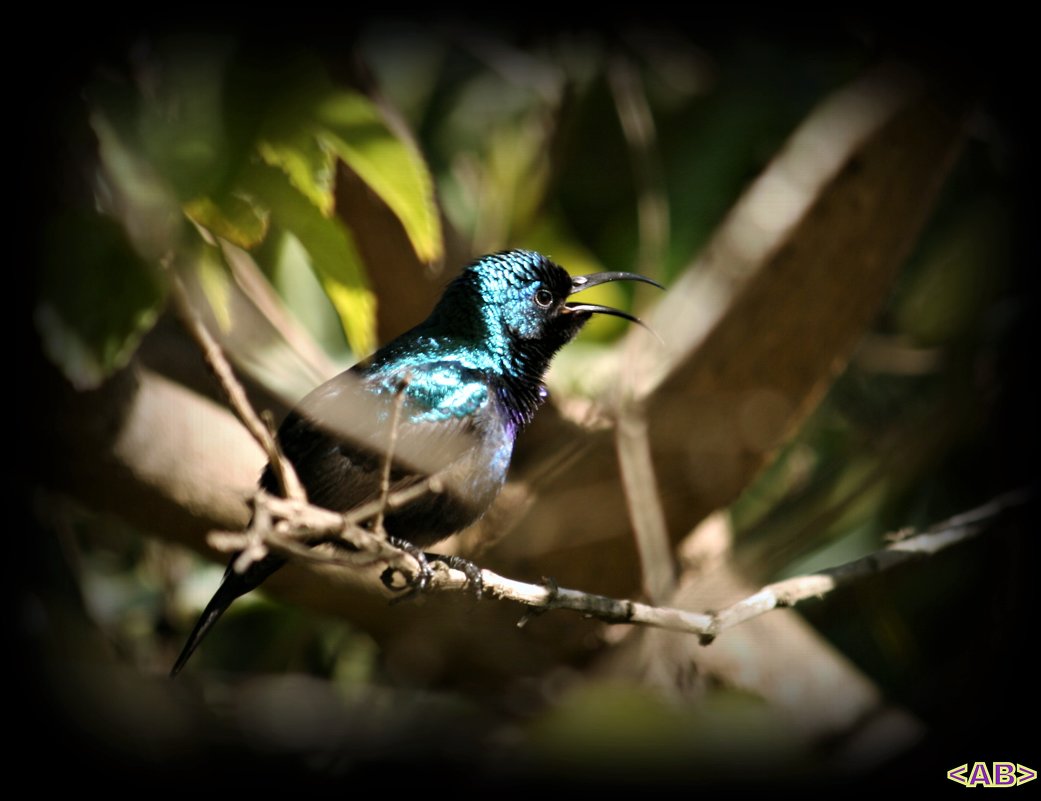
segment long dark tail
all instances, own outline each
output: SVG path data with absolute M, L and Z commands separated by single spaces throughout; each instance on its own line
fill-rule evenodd
M 237 557 L 233 556 L 221 584 L 201 614 L 170 672 L 170 678 L 176 677 L 204 638 L 234 600 L 260 585 L 269 576 L 285 564 L 285 559 L 270 554 L 259 561 L 254 563 L 243 574 L 235 573 L 231 566 Z

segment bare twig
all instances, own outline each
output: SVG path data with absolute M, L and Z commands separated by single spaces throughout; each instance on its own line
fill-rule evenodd
M 192 305 L 183 283 L 171 265 L 172 256 L 163 260 L 170 280 L 170 288 L 175 307 L 188 332 L 197 342 L 207 364 L 216 378 L 233 411 L 265 452 L 286 497 L 302 500 L 306 499 L 306 494 L 291 463 L 282 454 L 276 439 L 254 410 L 219 345 L 207 329 Z
M 481 571 L 484 593 L 494 598 L 513 601 L 537 608 L 539 612 L 554 609 L 566 609 L 610 623 L 638 624 L 701 635 L 710 630 L 713 623 L 713 616 L 674 608 L 655 606 L 625 599 L 617 599 L 573 589 L 559 587 L 549 580 L 542 584 L 533 584 L 506 578 L 486 569 Z M 465 590 L 468 582 L 464 573 L 435 562 L 432 566 L 434 574 L 429 587 L 440 590 Z
M 240 548 L 236 549 L 240 553 L 234 558 L 233 570 L 240 575 L 245 573 L 250 566 L 264 558 L 268 553 L 268 548 L 259 532 L 272 529 L 272 517 L 267 509 L 262 505 L 257 505 L 251 518 L 250 525 L 245 537 L 245 541 Z
M 271 495 L 261 490 L 254 496 L 254 515 L 246 532 L 211 532 L 207 541 L 217 550 L 234 553 L 241 551 L 243 559 L 255 542 L 262 542 L 265 549 L 290 559 L 358 568 L 380 561 L 407 574 L 416 575 L 421 567 L 415 557 L 389 543 L 384 535 L 361 527 L 359 523 L 379 515 L 379 503 L 374 501 L 346 516 L 296 499 L 287 499 Z M 429 480 L 389 495 L 386 502 L 391 506 L 406 502 L 422 493 L 432 491 L 433 481 Z M 313 549 L 320 544 L 332 544 L 340 546 L 337 552 L 320 551 Z
M 381 507 L 392 508 L 402 506 L 427 493 L 439 493 L 443 491 L 443 485 L 438 475 L 433 475 L 425 478 L 412 485 L 387 495 L 385 499 L 382 497 L 362 505 L 343 515 L 343 519 L 351 524 L 357 524 L 373 518 L 379 513 Z
M 801 601 L 815 597 L 822 597 L 833 590 L 916 558 L 932 554 L 979 534 L 983 527 L 980 523 L 997 515 L 1005 509 L 1025 503 L 1031 498 L 1030 490 L 1018 490 L 1003 495 L 981 506 L 935 525 L 925 532 L 910 537 L 901 531 L 899 538 L 884 549 L 836 567 L 823 570 L 813 574 L 795 577 L 768 585 L 752 595 L 716 613 L 713 628 L 702 635 L 703 640 L 710 640 L 724 630 L 776 608 L 790 607 Z
M 985 528 L 981 524 L 1006 509 L 1028 502 L 1032 493 L 1020 489 L 936 525 L 924 533 L 900 539 L 880 551 L 833 568 L 767 585 L 757 592 L 717 612 L 700 613 L 615 598 L 559 587 L 549 579 L 538 585 L 514 580 L 483 569 L 481 575 L 485 597 L 510 600 L 544 611 L 565 608 L 610 623 L 638 624 L 697 635 L 706 645 L 725 630 L 777 608 L 789 607 L 905 562 L 932 554 L 976 535 Z M 242 534 L 217 533 L 210 536 L 211 545 L 223 551 L 245 550 L 258 536 L 267 548 L 288 558 L 301 558 L 312 562 L 360 567 L 381 562 L 414 577 L 421 568 L 415 557 L 389 543 L 383 535 L 362 528 L 344 516 L 298 501 L 282 499 L 259 492 L 256 499 L 258 510 L 249 531 Z M 470 591 L 467 574 L 435 561 L 428 589 L 447 591 Z M 337 543 L 350 549 L 347 556 L 312 550 L 314 544 Z M 402 503 L 393 492 L 387 496 L 387 504 Z M 401 492 L 411 494 L 418 491 L 418 485 Z M 378 506 L 372 507 L 371 516 L 381 514 Z
M 407 374 L 395 391 L 395 396 L 388 436 L 388 443 L 383 458 L 380 481 L 380 492 L 378 509 L 375 517 L 374 530 L 385 534 L 383 526 L 385 513 L 390 492 L 390 477 L 394 454 L 399 433 L 401 412 L 409 379 Z

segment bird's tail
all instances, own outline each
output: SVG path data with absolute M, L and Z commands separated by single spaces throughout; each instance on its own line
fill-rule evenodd
M 169 674 L 171 678 L 176 677 L 192 655 L 200 643 L 234 600 L 255 588 L 265 579 L 285 563 L 284 559 L 269 553 L 265 558 L 252 564 L 245 573 L 239 574 L 229 565 L 221 584 L 201 614 Z M 232 558 L 232 565 L 237 556 Z
M 235 576 L 229 573 L 201 614 L 170 672 L 170 678 L 174 677 L 180 672 L 199 644 L 212 627 L 236 598 L 243 594 L 236 585 Z

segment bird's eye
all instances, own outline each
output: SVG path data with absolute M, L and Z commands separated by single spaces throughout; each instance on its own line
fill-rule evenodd
M 551 292 L 545 289 L 540 289 L 535 293 L 534 298 L 535 302 L 540 306 L 546 308 L 552 304 L 553 300 L 553 296 Z

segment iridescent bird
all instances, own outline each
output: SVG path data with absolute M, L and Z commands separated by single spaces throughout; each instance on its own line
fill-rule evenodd
M 378 350 L 372 357 L 316 388 L 286 417 L 277 434 L 283 451 L 294 466 L 312 504 L 343 513 L 380 497 L 382 467 L 392 418 L 397 418 L 390 491 L 395 492 L 436 473 L 444 489 L 385 510 L 384 529 L 394 542 L 417 552 L 469 526 L 483 515 L 504 484 L 517 436 L 531 421 L 547 395 L 542 379 L 555 353 L 572 339 L 593 314 L 609 314 L 639 323 L 637 317 L 611 307 L 569 301 L 573 294 L 610 281 L 629 280 L 659 285 L 645 276 L 620 271 L 573 277 L 547 257 L 533 251 L 513 250 L 480 257 L 449 284 L 428 319 Z M 286 561 L 271 553 L 238 574 L 230 564 L 221 584 L 201 615 L 170 673 L 179 673 L 199 643 L 235 599 L 258 586 Z M 280 487 L 269 464 L 259 482 L 266 491 L 277 494 Z M 473 581 L 480 574 L 475 570 L 467 570 Z

